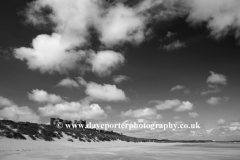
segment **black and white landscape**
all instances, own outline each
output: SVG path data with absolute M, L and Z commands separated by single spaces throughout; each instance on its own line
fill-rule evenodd
M 234 0 L 4 0 L 0 4 L 0 125 L 0 159 L 6 160 L 25 159 L 153 159 L 192 160 L 196 159 L 239 160 L 240 122 L 240 54 L 240 0 Z M 100 129 L 62 129 L 50 124 L 50 118 L 59 118 L 65 120 L 84 120 L 88 123 L 97 124 L 180 124 L 200 124 L 200 128 L 153 129 L 145 128 L 138 129 L 112 128 L 105 132 Z

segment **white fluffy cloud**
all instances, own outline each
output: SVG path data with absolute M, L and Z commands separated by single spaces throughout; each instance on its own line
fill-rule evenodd
M 14 102 L 11 100 L 10 100 L 7 98 L 0 96 L 0 107 L 5 106 L 9 106 L 14 105 Z
M 30 3 L 29 7 L 26 12 L 27 21 L 35 25 L 48 24 L 50 20 L 50 22 L 54 23 L 53 28 L 54 32 L 62 35 L 66 41 L 70 41 L 74 44 L 79 44 L 81 45 L 86 42 L 86 38 L 90 35 L 88 29 L 98 18 L 98 16 L 102 10 L 98 7 L 102 6 L 99 3 L 93 0 L 83 0 L 79 1 L 75 0 L 35 0 L 34 2 Z M 51 10 L 50 14 L 46 15 L 47 14 L 42 13 L 42 9 L 47 8 Z
M 117 5 L 109 9 L 107 14 L 102 20 L 100 24 L 99 31 L 100 29 L 101 36 L 100 40 L 105 44 L 108 46 L 111 45 L 117 44 L 120 42 L 124 42 L 126 41 L 134 43 L 139 43 L 143 41 L 145 37 L 144 36 L 144 32 L 145 26 L 144 17 L 142 17 L 139 13 L 138 15 L 136 9 L 126 7 L 122 4 L 117 4 Z
M 211 105 L 215 105 L 220 104 L 222 99 L 219 97 L 213 97 L 209 98 L 206 102 Z
M 227 121 L 223 119 L 219 119 L 218 121 L 217 119 L 217 124 L 219 125 L 223 125 L 227 124 Z
M 226 85 L 227 83 L 227 77 L 224 75 L 216 73 L 212 71 L 210 71 L 210 75 L 211 74 L 207 79 L 207 81 L 206 79 L 207 83 L 220 84 Z
M 186 94 L 189 94 L 190 93 L 189 88 L 188 90 L 185 86 L 179 85 L 175 85 L 177 86 L 172 87 L 170 91 L 171 92 L 180 90 L 184 90 L 182 91 Z
M 39 109 L 38 109 L 42 116 L 51 117 L 49 116 L 54 116 L 59 117 L 65 119 L 72 119 L 70 120 L 79 119 L 105 119 L 107 116 L 103 109 L 97 104 L 85 105 L 82 104 L 78 102 L 61 102 L 63 103 L 55 104 L 56 105 L 51 104 L 47 104 L 47 105 L 43 107 L 39 107 Z
M 26 106 L 22 107 L 19 107 L 15 105 L 16 106 L 10 106 L 6 107 L 1 110 L 0 111 L 0 118 L 5 119 L 7 119 L 15 121 L 24 121 L 35 122 L 39 122 L 39 116 L 34 113 L 30 108 Z
M 172 109 L 172 108 L 180 105 L 181 103 L 181 101 L 177 99 L 173 99 L 175 100 L 171 100 L 159 101 L 150 101 L 150 103 L 155 103 L 158 105 L 154 106 L 159 110 L 163 110 Z
M 87 84 L 87 83 L 82 77 L 78 77 L 77 79 L 79 84 L 83 86 L 86 86 Z
M 22 60 L 26 60 L 29 69 L 35 70 L 38 69 L 43 73 L 47 72 L 52 73 L 56 71 L 60 73 L 65 73 L 70 70 L 74 69 L 77 67 L 77 63 L 85 57 L 85 52 L 81 51 L 76 51 L 72 48 L 74 44 L 63 39 L 62 35 L 60 35 L 55 33 L 50 36 L 48 35 L 39 35 L 33 40 L 32 44 L 32 48 L 23 47 L 15 49 L 15 57 L 18 59 Z
M 58 95 L 52 94 L 48 94 L 46 91 L 42 90 L 35 89 L 31 92 L 33 93 L 28 93 L 28 98 L 33 101 L 35 101 L 41 103 L 54 103 L 52 104 L 63 102 L 63 99 Z
M 188 113 L 190 117 L 195 118 L 199 116 L 198 113 L 194 112 L 190 112 Z
M 123 82 L 124 81 L 130 80 L 128 79 L 130 78 L 124 75 L 116 75 L 118 76 L 114 76 L 113 79 L 114 83 L 118 84 Z
M 75 87 L 79 87 L 79 85 L 76 81 L 69 78 L 66 78 L 62 80 L 57 84 L 57 86 L 68 87 L 70 88 Z
M 238 0 L 185 0 L 190 8 L 190 12 L 189 14 L 188 21 L 195 24 L 198 23 L 207 22 L 207 27 L 212 30 L 211 31 L 211 35 L 216 37 L 217 38 L 224 36 L 230 32 L 231 31 L 235 31 L 235 36 L 239 38 L 240 20 L 240 1 Z
M 99 75 L 99 76 L 103 76 L 110 75 L 112 71 L 116 69 L 124 63 L 125 59 L 122 55 L 122 54 L 109 50 L 105 50 L 107 51 L 101 51 L 96 54 L 93 54 L 90 60 L 90 62 L 92 65 L 92 71 Z
M 148 103 L 156 103 L 155 109 L 156 108 L 157 110 L 161 110 L 174 109 L 174 111 L 179 112 L 185 111 L 189 111 L 193 109 L 193 104 L 191 102 L 187 101 L 183 101 L 181 102 L 180 100 L 176 99 L 172 100 L 158 101 L 151 101 Z
M 168 31 L 166 35 L 166 38 L 171 38 L 177 35 L 177 33 L 175 33 Z
M 217 93 L 221 92 L 220 88 L 216 85 L 208 84 L 208 89 L 201 92 L 201 95 L 205 95 L 213 93 Z
M 183 101 L 179 107 L 178 105 L 177 109 L 176 107 L 174 111 L 178 112 L 187 111 L 193 110 L 193 104 L 191 102 L 187 101 Z
M 76 81 L 69 79 L 65 79 L 60 82 L 65 82 L 61 85 L 73 86 L 73 85 L 77 87 L 79 86 L 83 86 L 85 88 L 85 92 L 88 97 L 85 99 L 88 99 L 90 101 L 111 101 L 115 102 L 120 101 L 124 101 L 128 100 L 128 99 L 125 94 L 124 91 L 118 88 L 114 85 L 108 84 L 103 84 L 103 85 L 95 83 L 96 82 L 87 82 L 81 77 L 77 77 L 77 81 Z M 33 94 L 29 94 L 29 98 L 32 100 L 39 102 L 58 103 L 63 101 L 61 97 L 57 95 L 51 94 L 49 94 L 45 91 L 41 90 L 33 90 Z M 60 84 L 59 82 L 58 86 Z
M 35 122 L 39 122 L 40 117 L 33 112 L 33 110 L 26 106 L 20 107 L 16 105 L 13 101 L 6 98 L 0 96 L 0 105 L 4 106 L 5 107 L 0 110 L 0 119 L 6 119 L 16 121 L 24 121 Z
M 102 85 L 92 82 L 91 82 L 86 85 L 86 89 L 85 93 L 89 96 L 95 100 L 106 101 L 126 101 L 127 99 L 127 98 L 124 92 L 120 89 L 119 89 L 114 85 L 106 84 Z
M 163 48 L 168 51 L 176 50 L 182 48 L 186 47 L 186 46 L 184 42 L 181 42 L 178 40 L 175 41 L 167 45 L 164 45 Z
M 138 109 L 134 110 L 131 109 L 125 112 L 122 111 L 121 114 L 122 117 L 136 118 L 139 119 L 137 118 L 153 119 L 160 119 L 162 116 L 159 114 L 157 114 L 157 110 L 153 108 L 146 108 L 142 109 Z

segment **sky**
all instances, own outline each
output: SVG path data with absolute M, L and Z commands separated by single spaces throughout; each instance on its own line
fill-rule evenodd
M 189 124 L 197 122 L 201 124 L 201 129 L 154 130 L 145 129 L 127 130 L 115 130 L 131 136 L 149 138 L 190 139 L 239 140 L 240 136 L 240 90 L 240 62 L 240 2 L 236 0 L 132 0 L 23 0 L 19 1 L 11 0 L 0 2 L 0 23 L 0 119 L 8 119 L 16 121 L 26 121 L 38 123 L 49 123 L 50 117 L 55 117 L 72 120 L 84 119 L 88 122 L 99 123 L 146 123 L 155 124 L 166 123 Z

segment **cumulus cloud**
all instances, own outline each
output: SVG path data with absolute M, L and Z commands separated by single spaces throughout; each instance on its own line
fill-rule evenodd
M 199 116 L 198 113 L 194 112 L 190 112 L 188 113 L 190 117 L 195 118 Z
M 227 83 L 227 77 L 224 75 L 216 73 L 212 71 L 210 71 L 210 75 L 211 74 L 207 79 L 207 81 L 206 79 L 207 83 L 219 84 L 226 85 Z
M 124 75 L 117 75 L 113 77 L 113 79 L 114 83 L 118 84 L 123 82 L 124 81 L 130 80 L 128 79 L 130 78 Z
M 153 108 L 142 108 L 144 109 L 139 109 L 133 110 L 131 109 L 125 112 L 122 111 L 121 114 L 122 117 L 136 118 L 139 119 L 137 118 L 153 119 L 160 119 L 162 116 L 159 114 L 157 114 L 157 110 Z
M 186 47 L 186 46 L 184 42 L 181 42 L 178 40 L 175 41 L 167 45 L 164 45 L 163 48 L 168 51 L 170 51 L 180 49 Z
M 193 104 L 191 102 L 187 101 L 182 101 L 181 105 L 174 109 L 176 110 L 173 111 L 180 112 L 193 110 Z
M 66 78 L 62 80 L 57 84 L 57 86 L 68 87 L 68 88 L 79 87 L 79 85 L 76 81 L 69 78 Z
M 79 84 L 83 86 L 86 86 L 87 84 L 87 83 L 82 77 L 78 77 L 77 79 Z
M 103 76 L 110 75 L 112 71 L 116 69 L 124 63 L 125 59 L 122 55 L 122 54 L 109 50 L 105 50 L 107 51 L 101 51 L 96 54 L 93 54 L 91 60 L 90 58 L 90 62 L 92 65 L 92 71 L 99 75 L 99 76 Z
M 102 85 L 92 82 L 91 82 L 86 85 L 86 89 L 85 93 L 89 96 L 95 100 L 104 101 L 126 101 L 128 99 L 125 94 L 121 89 L 119 89 L 114 85 L 106 84 Z
M 11 100 L 7 98 L 0 96 L 0 107 L 5 106 L 9 106 L 14 105 L 14 102 Z
M 166 35 L 166 38 L 171 38 L 177 35 L 177 33 L 175 33 L 168 31 Z
M 189 94 L 190 93 L 189 88 L 188 90 L 185 86 L 179 85 L 175 85 L 177 86 L 172 87 L 170 91 L 171 92 L 180 90 L 184 90 L 182 91 L 186 94 Z
M 28 93 L 28 98 L 33 101 L 35 101 L 41 103 L 51 103 L 55 104 L 56 103 L 63 102 L 63 99 L 58 95 L 52 94 L 48 94 L 46 91 L 42 90 L 35 89 L 31 92 L 33 93 Z
M 3 106 L 4 106 L 0 111 L 0 119 L 6 119 L 16 121 L 24 121 L 35 122 L 39 122 L 40 117 L 34 113 L 34 111 L 28 107 L 26 106 L 20 107 L 16 105 L 13 101 L 1 96 L 0 97 L 0 105 Z
M 160 101 L 158 100 L 148 102 L 150 103 L 154 103 L 156 104 L 155 108 L 158 110 L 161 110 L 174 109 L 174 111 L 179 112 L 192 110 L 193 108 L 193 104 L 191 102 L 187 101 L 181 101 L 177 99 L 175 99 L 171 100 Z
M 134 43 L 139 43 L 143 41 L 145 37 L 144 38 L 145 21 L 144 17 L 141 16 L 143 15 L 137 14 L 137 10 L 127 7 L 122 4 L 117 4 L 117 5 L 110 8 L 109 9 L 107 14 L 102 20 L 100 24 L 99 30 L 101 34 L 100 40 L 106 45 L 109 46 L 117 44 L 126 41 Z
M 65 119 L 72 119 L 70 120 L 79 119 L 105 119 L 107 116 L 103 109 L 97 104 L 85 105 L 82 104 L 78 102 L 63 102 L 54 105 L 52 104 L 47 104 L 47 105 L 43 107 L 39 107 L 39 109 L 38 109 L 42 116 L 50 117 L 52 116 L 59 117 Z
M 207 23 L 207 27 L 211 30 L 211 35 L 217 38 L 219 38 L 226 35 L 232 31 L 234 31 L 236 37 L 239 37 L 240 21 L 240 2 L 237 0 L 227 0 L 229 1 L 223 0 L 185 0 L 190 8 L 190 12 L 187 21 L 193 24 L 194 24 L 206 22 Z
M 213 97 L 209 98 L 206 102 L 211 105 L 216 105 L 220 104 L 222 99 L 219 97 Z
M 67 81 L 63 81 L 63 80 L 60 82 L 67 82 L 62 84 L 69 86 L 76 86 L 83 86 L 85 90 L 85 92 L 88 97 L 87 97 L 83 100 L 92 101 L 111 101 L 115 102 L 120 101 L 125 101 L 129 99 L 126 96 L 124 91 L 118 88 L 114 85 L 108 84 L 103 84 L 103 85 L 95 83 L 96 82 L 87 82 L 81 77 L 77 77 L 77 81 L 71 80 L 72 79 L 67 79 Z M 61 102 L 63 101 L 61 97 L 57 95 L 52 94 L 48 94 L 46 91 L 38 90 L 34 90 L 32 94 L 29 94 L 30 99 L 35 101 L 42 102 L 54 103 L 54 101 L 56 101 L 55 103 Z
M 207 95 L 213 93 L 217 93 L 221 92 L 220 88 L 216 85 L 208 84 L 208 89 L 207 90 L 203 90 L 201 93 L 201 95 Z
M 161 101 L 157 100 L 148 102 L 151 103 L 155 103 L 156 105 L 155 107 L 159 110 L 163 110 L 172 109 L 172 108 L 180 105 L 181 103 L 181 101 L 177 99 L 173 99 L 175 100 L 169 100 Z
M 34 70 L 38 69 L 43 73 L 53 73 L 56 71 L 60 73 L 65 73 L 69 71 L 70 70 L 75 69 L 78 65 L 77 63 L 82 60 L 86 56 L 85 52 L 81 51 L 76 51 L 72 48 L 73 44 L 63 39 L 62 35 L 54 33 L 51 36 L 47 35 L 39 35 L 33 40 L 32 44 L 32 48 L 23 47 L 15 49 L 15 56 L 16 58 L 27 62 L 28 68 Z
M 223 119 L 219 119 L 218 121 L 217 119 L 217 124 L 221 126 L 222 125 L 226 125 L 227 123 L 227 121 Z

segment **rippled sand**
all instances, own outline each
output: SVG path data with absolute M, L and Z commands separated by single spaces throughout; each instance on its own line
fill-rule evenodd
M 17 140 L 2 138 L 0 141 L 0 159 L 3 160 L 71 160 L 240 160 L 240 144 L 209 143 L 207 144 L 175 144 L 153 143 L 131 143 L 118 141 L 114 142 L 69 142 L 65 139 L 63 139 L 53 142 L 25 140 Z

